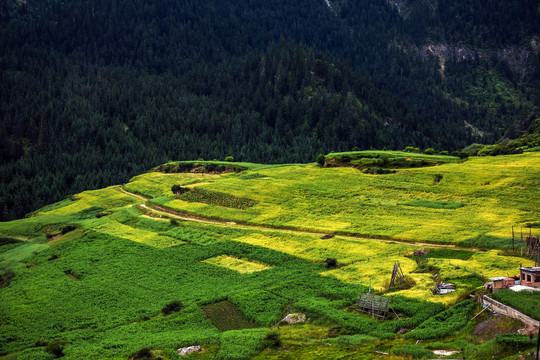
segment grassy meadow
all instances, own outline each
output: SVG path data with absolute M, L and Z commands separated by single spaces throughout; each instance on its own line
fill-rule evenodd
M 513 227 L 537 221 L 540 211 L 536 201 L 540 192 L 540 153 L 527 153 L 520 155 L 472 158 L 466 161 L 454 161 L 435 166 L 399 169 L 394 174 L 368 175 L 353 168 L 339 167 L 322 168 L 317 165 L 299 165 L 259 167 L 253 166 L 243 173 L 230 173 L 217 176 L 210 174 L 175 174 L 149 173 L 138 176 L 124 186 L 127 190 L 147 195 L 155 203 L 180 211 L 208 217 L 281 228 L 289 228 L 417 242 L 452 244 L 464 247 L 489 248 L 503 248 L 507 246 Z M 176 199 L 170 189 L 173 184 L 195 186 L 201 189 L 256 201 L 256 206 L 241 209 Z
M 490 158 L 475 158 L 462 162 L 452 160 L 438 166 L 400 169 L 394 174 L 368 175 L 352 168 L 322 168 L 317 165 L 271 165 L 241 164 L 249 170 L 239 173 L 168 173 L 152 172 L 137 176 L 123 188 L 147 198 L 151 202 L 186 213 L 225 220 L 222 224 L 186 221 L 141 207 L 146 201 L 123 192 L 119 186 L 84 192 L 39 210 L 24 219 L 0 224 L 0 359 L 54 359 L 61 352 L 64 359 L 129 359 L 148 347 L 155 358 L 178 359 L 177 348 L 201 344 L 203 350 L 185 357 L 207 359 L 376 358 L 375 351 L 388 352 L 391 360 L 411 353 L 426 354 L 436 348 L 458 349 L 466 357 L 510 359 L 514 349 L 494 339 L 476 340 L 473 326 L 487 317 L 483 314 L 470 323 L 469 319 L 481 308 L 460 301 L 479 289 L 487 277 L 516 275 L 516 267 L 535 265 L 530 259 L 499 250 L 507 248 L 511 227 L 538 221 L 539 153 Z M 370 284 L 373 292 L 390 298 L 393 311 L 385 322 L 358 313 L 354 302 L 360 293 L 368 292 Z M 200 202 L 183 201 L 173 195 L 172 185 L 203 189 Z M 387 289 L 394 263 L 399 262 L 406 279 L 406 288 Z M 455 282 L 458 291 L 442 296 L 434 295 L 431 291 L 438 281 Z M 235 199 L 252 199 L 256 205 L 238 208 L 217 205 L 220 194 L 226 194 L 226 205 Z M 309 321 L 303 324 L 287 324 L 280 321 L 289 313 L 306 313 Z M 422 345 L 415 346 L 416 336 L 397 333 L 402 329 L 421 328 Z M 424 257 L 413 256 L 417 241 L 427 251 Z M 460 320 L 451 326 L 439 320 L 448 318 Z M 337 234 L 326 238 L 308 231 Z M 172 303 L 178 305 L 173 312 L 163 310 Z M 213 200 L 204 203 L 207 192 Z M 428 243 L 448 246 L 432 248 Z

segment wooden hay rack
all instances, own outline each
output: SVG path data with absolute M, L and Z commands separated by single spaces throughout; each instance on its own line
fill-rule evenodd
M 390 300 L 384 297 L 368 293 L 361 293 L 356 303 L 358 311 L 368 314 L 372 315 L 372 318 L 376 316 L 381 318 L 385 318 L 389 308 Z
M 396 284 L 397 283 L 403 290 L 405 287 L 405 278 L 399 262 L 400 261 L 396 261 L 393 268 L 392 273 L 391 279 L 389 285 L 389 289 L 392 289 Z

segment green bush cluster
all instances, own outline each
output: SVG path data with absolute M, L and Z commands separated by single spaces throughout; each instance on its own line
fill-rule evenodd
M 331 269 L 337 267 L 338 263 L 337 264 L 337 259 L 333 258 L 327 258 L 325 261 L 326 267 Z
M 402 151 L 412 153 L 420 153 L 420 149 L 418 147 L 408 146 Z
M 440 338 L 454 334 L 465 326 L 469 320 L 469 316 L 475 305 L 471 300 L 466 300 L 430 318 L 419 325 L 415 330 L 405 334 L 405 338 L 424 339 L 429 339 Z
M 240 198 L 229 194 L 205 190 L 197 188 L 195 188 L 190 191 L 184 192 L 177 196 L 179 199 L 190 202 L 197 202 L 237 209 L 246 209 L 253 206 L 257 204 L 257 202 L 253 200 L 244 198 Z
M 175 162 L 163 164 L 153 169 L 158 172 L 169 173 L 185 173 L 189 172 L 208 173 L 241 172 L 247 170 L 247 168 L 239 165 L 222 164 L 214 162 Z
M 13 278 L 15 277 L 15 273 L 11 270 L 7 270 L 1 274 L 0 275 L 0 288 L 8 286 Z
M 67 225 L 63 227 L 61 231 L 61 234 L 64 235 L 67 233 L 68 233 L 77 229 L 77 226 L 71 225 Z
M 511 141 L 505 145 L 500 144 L 488 145 L 484 146 L 477 154 L 477 156 L 494 156 L 501 155 L 518 154 L 523 153 L 523 150 L 517 147 L 516 148 L 516 143 Z
M 326 159 L 324 154 L 319 154 L 316 159 L 316 161 L 320 166 L 324 166 Z
M 414 151 L 397 152 L 395 151 L 363 151 L 357 152 L 328 154 L 324 159 L 325 161 L 320 165 L 333 166 L 351 166 L 362 170 L 366 173 L 375 174 L 379 174 L 394 173 L 388 169 L 419 167 L 433 166 L 450 162 L 456 162 L 458 158 L 448 156 L 448 153 L 436 155 L 434 149 L 427 149 L 428 153 L 420 154 L 418 149 L 414 147 Z
M 396 173 L 396 171 L 395 170 L 387 169 L 379 167 L 369 167 L 362 169 L 362 172 L 366 174 L 379 175 Z
M 269 332 L 265 335 L 264 341 L 265 347 L 269 347 L 276 348 L 280 347 L 282 344 L 282 342 L 280 334 L 278 331 L 273 330 Z
M 145 360 L 151 360 L 153 356 L 150 349 L 145 347 L 146 348 L 142 348 L 134 353 L 131 357 L 131 359 L 136 360 L 140 359 Z
M 519 154 L 523 153 L 523 148 L 527 148 L 529 145 L 533 145 L 531 147 L 537 146 L 535 141 L 525 141 L 518 139 L 516 140 L 504 141 L 494 144 L 490 144 L 486 145 L 480 144 L 475 143 L 468 146 L 461 151 L 468 156 L 491 156 L 504 155 Z M 540 141 L 537 142 L 540 144 Z M 538 138 L 540 139 L 540 135 Z
M 53 355 L 57 358 L 63 357 L 65 355 L 64 352 L 64 348 L 66 344 L 66 342 L 62 340 L 57 340 L 59 341 L 54 341 L 47 344 L 45 348 L 45 351 Z
M 177 184 L 176 184 L 171 187 L 171 191 L 175 194 L 181 194 L 185 192 L 190 191 L 190 188 L 185 187 Z
M 168 315 L 181 310 L 183 308 L 183 304 L 179 301 L 175 300 L 167 304 L 162 308 L 161 312 L 166 315 Z

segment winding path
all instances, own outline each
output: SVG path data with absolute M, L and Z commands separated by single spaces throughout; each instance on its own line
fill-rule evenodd
M 149 203 L 149 199 L 145 197 L 128 191 L 121 187 L 118 187 L 118 190 L 127 195 L 135 197 L 145 202 L 139 206 L 148 211 L 156 214 L 163 215 L 168 217 L 186 221 L 191 221 L 208 224 L 229 227 L 235 227 L 243 229 L 258 230 L 287 233 L 290 234 L 323 236 L 329 233 L 295 229 L 285 229 L 268 226 L 247 224 L 243 223 L 239 224 L 235 222 L 213 219 L 196 215 L 175 211 L 153 204 Z M 402 240 L 374 238 L 370 238 L 358 236 L 346 235 L 335 235 L 336 238 L 348 240 L 366 240 L 390 243 L 397 243 L 411 246 L 422 247 L 443 248 L 456 250 L 481 251 L 477 249 L 457 247 L 453 245 L 441 244 L 421 243 L 417 242 L 415 243 Z

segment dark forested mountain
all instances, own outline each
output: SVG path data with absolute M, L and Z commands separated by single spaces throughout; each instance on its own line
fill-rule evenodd
M 410 145 L 453 151 L 474 142 L 492 143 L 503 136 L 516 137 L 540 108 L 539 2 L 528 0 L 513 2 L 498 0 L 460 2 L 440 0 L 334 0 L 265 1 L 261 0 L 125 0 L 3 0 L 0 5 L 0 219 L 11 219 L 75 192 L 126 181 L 135 174 L 171 159 L 220 158 L 231 155 L 237 160 L 263 162 L 289 162 L 312 161 L 318 153 L 356 148 L 401 148 Z

